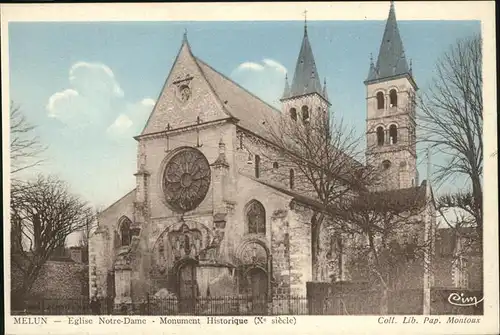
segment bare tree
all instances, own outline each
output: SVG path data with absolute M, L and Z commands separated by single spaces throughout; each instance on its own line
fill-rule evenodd
M 375 171 L 372 167 L 365 166 L 354 159 L 364 153 L 359 145 L 360 139 L 355 133 L 354 128 L 347 127 L 341 119 L 336 119 L 330 115 L 328 110 L 319 110 L 311 112 L 308 118 L 298 117 L 292 118 L 288 115 L 283 115 L 266 121 L 268 136 L 273 144 L 274 150 L 264 150 L 260 153 L 275 164 L 273 174 L 278 179 L 300 194 L 308 195 L 317 200 L 324 209 L 328 208 L 340 201 L 351 198 L 355 194 L 376 182 Z M 319 246 L 319 234 L 328 211 L 314 211 L 311 221 L 313 279 L 317 276 L 317 258 Z
M 425 219 L 424 215 L 428 207 L 424 185 L 420 187 L 401 190 L 373 192 L 363 192 L 352 201 L 337 204 L 335 209 L 330 209 L 330 216 L 333 222 L 333 227 L 342 233 L 349 245 L 345 250 L 350 276 L 354 280 L 368 281 L 370 289 L 377 288 L 381 291 L 380 314 L 389 314 L 389 294 L 406 286 L 411 279 L 423 279 L 422 275 L 423 271 L 431 271 L 430 249 L 433 239 L 433 231 L 429 225 L 427 231 L 424 226 Z
M 39 155 L 45 151 L 46 147 L 41 144 L 38 137 L 34 133 L 36 128 L 28 122 L 20 107 L 11 102 L 10 109 L 10 148 L 11 170 L 11 175 L 21 171 L 35 166 L 43 162 Z
M 444 183 L 458 177 L 465 177 L 470 186 L 468 190 L 440 195 L 436 200 L 436 207 L 441 219 L 453 233 L 455 241 L 454 246 L 455 262 L 470 253 L 482 254 L 483 210 L 482 206 L 483 198 L 482 184 L 483 168 L 483 137 L 482 54 L 482 41 L 479 35 L 457 40 L 436 64 L 435 76 L 429 90 L 419 97 L 420 122 L 422 131 L 422 141 L 428 144 L 430 148 L 445 158 L 444 165 L 434 164 L 437 168 L 434 174 L 437 183 Z
M 438 211 L 453 207 L 458 207 L 468 212 L 473 216 L 479 237 L 482 237 L 482 224 L 483 220 L 482 207 L 483 140 L 482 138 L 483 126 L 482 69 L 482 42 L 480 36 L 474 36 L 458 40 L 442 57 L 437 63 L 435 71 L 436 75 L 429 90 L 421 95 L 419 99 L 420 121 L 423 141 L 446 159 L 443 165 L 436 164 L 435 178 L 440 184 L 459 176 L 465 176 L 471 185 L 471 191 L 444 196 L 439 202 Z
M 40 176 L 34 181 L 13 181 L 11 188 L 11 199 L 10 212 L 13 229 L 13 241 L 11 257 L 12 263 L 12 272 L 16 274 L 18 278 L 16 283 L 13 279 L 12 292 L 12 303 L 22 303 L 24 297 L 29 293 L 43 266 L 56 249 L 64 243 L 68 235 L 82 229 L 93 218 L 93 213 L 90 207 L 78 197 L 70 193 L 66 184 L 56 178 Z

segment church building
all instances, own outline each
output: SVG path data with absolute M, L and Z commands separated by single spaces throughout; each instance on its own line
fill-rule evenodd
M 271 145 L 263 123 L 272 115 L 290 118 L 298 122 L 307 122 L 320 113 L 329 113 L 330 103 L 326 87 L 318 73 L 306 25 L 291 84 L 286 83 L 280 112 L 207 64 L 194 54 L 185 33 L 180 49 L 158 99 L 141 134 L 137 136 L 137 158 L 136 187 L 102 212 L 98 217 L 99 226 L 89 242 L 90 296 L 113 298 L 115 308 L 139 303 L 159 292 L 167 292 L 181 300 L 196 297 L 235 296 L 244 295 L 253 297 L 306 296 L 306 283 L 316 281 L 349 280 L 349 270 L 338 270 L 347 264 L 331 247 L 328 236 L 324 235 L 317 255 L 312 256 L 311 237 L 311 217 L 317 202 L 314 198 L 295 191 L 296 170 L 288 169 L 279 173 L 288 176 L 285 181 L 275 178 L 276 171 L 285 168 L 259 155 L 259 150 Z M 419 184 L 416 162 L 416 129 L 414 97 L 417 87 L 405 54 L 397 25 L 394 8 L 392 3 L 377 61 L 371 62 L 365 86 L 367 109 L 366 136 L 367 140 L 366 163 L 382 168 L 385 183 L 374 191 L 391 193 L 395 197 L 403 197 L 407 194 L 418 194 L 424 207 L 431 195 L 430 186 L 425 183 Z M 423 287 L 430 277 L 423 272 L 418 274 L 417 286 Z M 316 260 L 329 259 L 319 267 L 312 262 Z M 429 229 L 431 218 L 426 218 L 425 229 Z

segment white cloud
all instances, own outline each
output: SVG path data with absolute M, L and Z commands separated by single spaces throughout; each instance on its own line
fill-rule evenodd
M 118 116 L 118 117 L 113 123 L 113 124 L 108 127 L 107 130 L 108 133 L 113 136 L 119 136 L 124 134 L 128 131 L 127 130 L 131 128 L 133 124 L 132 120 L 126 115 L 122 114 Z
M 113 72 L 107 65 L 99 63 L 76 62 L 70 69 L 69 78 L 71 85 L 84 95 L 110 95 L 116 97 L 123 97 L 124 93 L 120 86 L 116 80 Z
M 287 68 L 277 61 L 267 58 L 262 60 L 262 63 L 248 62 L 244 62 L 234 69 L 231 75 L 232 79 L 262 99 L 278 108 L 280 105 L 279 100 L 283 92 L 285 80 L 285 76 L 287 72 Z
M 107 133 L 112 139 L 119 140 L 126 138 L 131 138 L 139 134 L 142 130 L 155 104 L 155 100 L 149 98 L 145 98 L 136 103 L 127 103 L 124 109 L 124 113 L 119 115 L 112 125 L 107 129 Z
M 141 103 L 142 105 L 147 106 L 154 107 L 155 103 L 155 100 L 150 98 L 146 98 L 141 101 Z
M 48 103 L 46 107 L 49 113 L 49 117 L 57 118 L 61 118 L 65 117 L 69 113 L 75 113 L 75 110 L 69 111 L 65 111 L 64 108 L 68 105 L 75 104 L 75 101 L 79 99 L 79 93 L 72 89 L 66 89 L 66 90 L 53 94 L 49 99 Z
M 263 62 L 265 64 L 268 66 L 273 68 L 285 75 L 287 74 L 287 69 L 280 63 L 274 60 L 270 59 L 264 59 Z
M 69 88 L 55 93 L 49 98 L 46 107 L 49 117 L 57 119 L 68 126 L 62 133 L 72 135 L 75 130 L 81 130 L 87 128 L 102 134 L 104 132 L 113 139 L 120 139 L 137 135 L 141 130 L 155 104 L 155 100 L 148 97 L 142 99 L 135 103 L 126 101 L 123 90 L 110 67 L 101 63 L 90 63 L 81 61 L 72 65 L 69 71 Z
M 46 107 L 49 117 L 56 118 L 65 124 L 74 128 L 84 128 L 91 125 L 95 127 L 106 126 L 116 118 L 118 107 L 123 101 L 124 93 L 110 68 L 104 64 L 98 63 L 77 62 L 70 69 L 68 78 L 70 87 L 61 91 L 55 93 L 49 97 Z
M 251 70 L 256 71 L 260 71 L 264 70 L 264 66 L 261 66 L 263 65 L 252 62 L 245 62 L 241 64 L 234 70 L 236 71 Z

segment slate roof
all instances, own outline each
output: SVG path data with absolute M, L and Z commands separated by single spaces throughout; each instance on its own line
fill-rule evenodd
M 313 198 L 296 192 L 278 183 L 273 182 L 268 180 L 260 179 L 246 174 L 242 174 L 242 175 L 263 185 L 267 186 L 287 195 L 291 197 L 295 200 L 301 203 L 317 208 L 323 209 L 324 207 L 322 203 Z
M 402 41 L 399 33 L 394 6 L 392 0 L 380 48 L 376 65 L 371 62 L 368 76 L 365 83 L 382 79 L 406 74 L 411 75 L 411 71 L 408 65 L 406 58 Z
M 296 65 L 293 79 L 288 97 L 282 97 L 285 98 L 299 96 L 307 94 L 316 93 L 323 96 L 323 91 L 321 85 L 312 50 L 307 31 L 307 25 L 304 28 L 304 34 L 299 54 Z
M 392 208 L 400 210 L 407 210 L 418 209 L 424 207 L 427 199 L 426 195 L 427 181 L 424 180 L 420 186 L 407 188 L 363 193 L 358 199 L 358 204 L 363 204 L 361 205 L 377 208 L 377 207 L 386 209 L 388 208 Z
M 269 136 L 268 124 L 280 116 L 280 111 L 273 107 L 242 87 L 195 56 L 195 59 L 206 79 L 212 87 L 215 93 L 223 104 L 227 112 L 233 117 L 239 120 L 238 125 L 264 138 Z

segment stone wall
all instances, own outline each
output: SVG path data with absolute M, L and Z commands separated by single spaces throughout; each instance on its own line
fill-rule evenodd
M 68 261 L 48 261 L 43 267 L 39 275 L 32 288 L 31 295 L 38 298 L 57 299 L 75 299 L 83 297 L 88 297 L 88 285 L 89 281 L 88 276 L 88 266 L 84 264 L 74 262 L 70 260 Z

